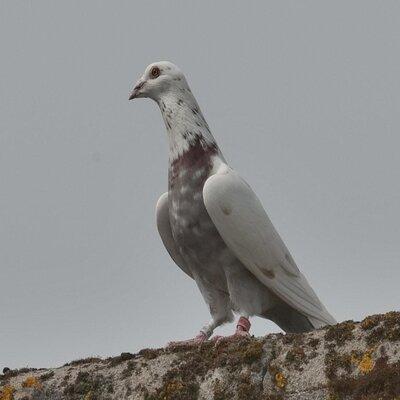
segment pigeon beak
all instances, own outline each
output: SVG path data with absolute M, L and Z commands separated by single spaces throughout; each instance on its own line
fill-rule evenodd
M 140 95 L 140 91 L 143 86 L 144 86 L 145 82 L 144 80 L 139 80 L 135 86 L 133 90 L 130 95 L 129 100 L 132 100 L 136 98 Z

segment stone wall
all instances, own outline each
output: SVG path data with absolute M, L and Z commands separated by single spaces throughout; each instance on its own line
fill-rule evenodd
M 24 399 L 47 400 L 112 400 L 116 399 L 145 400 L 223 400 L 228 399 L 297 400 L 338 399 L 381 400 L 400 399 L 400 313 L 392 312 L 368 317 L 359 323 L 349 321 L 306 334 L 273 334 L 260 338 L 243 339 L 237 342 L 216 344 L 209 342 L 197 348 L 145 349 L 136 354 L 123 353 L 119 356 L 106 359 L 90 358 L 71 362 L 59 368 L 11 370 L 0 376 L 0 400 Z

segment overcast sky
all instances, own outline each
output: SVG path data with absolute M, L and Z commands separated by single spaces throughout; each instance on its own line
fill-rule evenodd
M 0 5 L 0 367 L 53 366 L 91 355 L 110 356 L 193 336 L 210 317 L 197 288 L 170 260 L 155 229 L 154 209 L 157 199 L 167 188 L 167 144 L 164 126 L 157 105 L 149 100 L 128 101 L 129 90 L 150 62 L 166 59 L 180 65 L 227 160 L 254 188 L 298 264 L 332 314 L 339 320 L 354 319 L 399 308 L 400 252 L 400 1 L 201 1 L 19 1 L 5 0 Z M 256 319 L 253 332 L 258 335 L 280 330 L 270 321 Z M 232 324 L 218 332 L 232 333 Z

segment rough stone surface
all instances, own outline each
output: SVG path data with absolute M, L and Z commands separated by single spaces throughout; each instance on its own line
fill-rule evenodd
M 242 339 L 232 343 L 206 343 L 197 348 L 145 349 L 136 354 L 123 353 L 119 356 L 106 359 L 90 358 L 71 362 L 59 368 L 11 370 L 0 376 L 0 400 L 110 400 L 119 399 L 142 400 L 187 400 L 191 399 L 212 400 L 239 399 L 286 400 L 337 400 L 344 399 L 367 400 L 377 399 L 386 400 L 400 399 L 400 312 L 391 312 L 384 315 L 371 316 L 358 323 L 349 321 L 306 334 L 274 334 L 261 338 Z

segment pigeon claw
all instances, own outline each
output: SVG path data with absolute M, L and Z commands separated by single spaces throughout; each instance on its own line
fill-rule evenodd
M 222 343 L 225 342 L 230 342 L 250 338 L 250 333 L 249 333 L 251 325 L 249 320 L 245 317 L 240 317 L 240 318 L 237 324 L 235 333 L 232 335 L 224 337 L 225 336 L 216 336 L 211 339 L 215 342 L 215 346 L 217 346 Z
M 167 344 L 167 348 L 181 347 L 185 347 L 198 346 L 205 342 L 208 338 L 206 334 L 202 332 L 200 332 L 197 336 L 191 339 L 180 341 L 174 341 L 170 342 Z
M 214 343 L 215 341 L 215 346 L 225 343 L 237 341 L 250 338 L 251 336 L 249 332 L 240 330 L 237 330 L 233 335 L 225 336 L 215 336 L 211 339 Z

